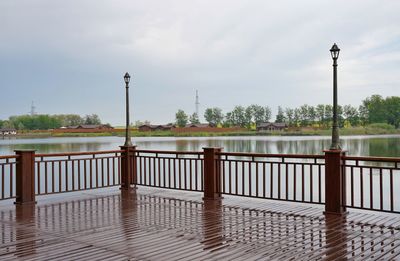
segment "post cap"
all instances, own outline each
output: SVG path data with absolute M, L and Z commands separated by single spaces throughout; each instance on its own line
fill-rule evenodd
M 326 150 L 323 150 L 324 153 L 332 153 L 330 154 L 339 153 L 346 153 L 347 151 L 348 150 L 336 149 L 330 149 Z
M 127 146 L 123 145 L 118 147 L 122 148 L 121 149 L 131 148 L 135 148 L 138 146 L 134 145 L 131 145 Z
M 14 152 L 35 152 L 38 150 L 34 149 L 18 149 L 14 150 Z

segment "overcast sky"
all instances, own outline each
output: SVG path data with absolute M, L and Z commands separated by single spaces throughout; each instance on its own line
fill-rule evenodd
M 264 0 L 160 1 L 40 0 L 0 0 L 0 119 L 29 112 L 31 101 L 35 102 L 39 114 L 77 113 L 82 115 L 97 113 L 103 121 L 122 126 L 124 122 L 124 90 L 123 75 L 127 70 L 132 76 L 130 94 L 132 104 L 130 113 L 133 120 L 149 120 L 153 123 L 171 123 L 178 108 L 192 114 L 195 110 L 195 89 L 199 90 L 201 116 L 207 107 L 219 106 L 225 113 L 237 105 L 259 104 L 269 106 L 276 112 L 277 106 L 294 107 L 304 104 L 332 103 L 332 62 L 329 50 L 335 41 L 341 49 L 339 60 L 339 104 L 359 105 L 362 99 L 373 94 L 387 96 L 400 95 L 400 1 L 389 0 L 329 1 L 268 1 Z

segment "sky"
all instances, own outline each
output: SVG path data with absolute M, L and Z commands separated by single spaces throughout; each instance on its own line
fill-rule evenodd
M 332 100 L 332 61 L 329 50 L 335 42 L 341 50 L 338 62 L 338 87 L 339 103 L 357 106 L 369 95 L 400 96 L 400 1 L 388 0 L 316 1 L 222 0 L 158 0 L 136 1 L 126 0 L 0 0 L 0 119 L 5 119 L 12 115 L 28 114 L 33 100 L 39 114 L 98 114 L 103 121 L 116 125 L 123 125 L 125 120 L 125 86 L 122 76 L 128 71 L 132 76 L 130 85 L 131 119 L 163 124 L 174 121 L 176 110 L 182 109 L 189 114 L 195 112 L 195 91 L 199 91 L 201 116 L 207 107 L 220 107 L 226 113 L 236 105 L 257 104 L 270 107 L 275 114 L 278 106 L 295 108 L 303 104 L 330 104 Z

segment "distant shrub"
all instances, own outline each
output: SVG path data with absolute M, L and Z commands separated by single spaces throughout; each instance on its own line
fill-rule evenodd
M 372 123 L 374 124 L 370 124 L 366 126 L 367 128 L 376 129 L 377 129 L 394 130 L 395 128 L 394 126 L 386 123 Z

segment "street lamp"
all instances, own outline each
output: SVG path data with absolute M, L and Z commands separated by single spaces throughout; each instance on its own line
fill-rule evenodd
M 125 76 L 124 74 L 124 79 L 126 86 L 126 127 L 125 138 L 125 142 L 124 146 L 132 146 L 130 129 L 129 110 L 129 88 L 130 76 L 128 72 L 126 72 Z
M 331 150 L 341 150 L 341 148 L 339 142 L 339 136 L 338 115 L 338 111 L 337 90 L 337 60 L 339 56 L 340 49 L 338 47 L 335 43 L 330 50 L 333 61 L 333 116 L 332 137 L 332 143 L 330 149 Z

